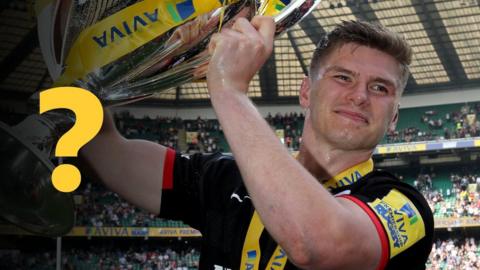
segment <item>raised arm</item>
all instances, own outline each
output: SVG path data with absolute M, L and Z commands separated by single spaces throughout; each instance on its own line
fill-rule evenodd
M 250 24 L 247 20 L 238 19 L 232 30 L 225 30 L 214 37 L 210 47 L 212 55 L 207 76 L 208 85 L 213 105 L 241 172 L 244 182 L 251 197 L 256 210 L 269 233 L 286 252 L 290 261 L 303 269 L 374 269 L 379 264 L 381 251 L 379 237 L 371 220 L 360 207 L 346 200 L 333 197 L 300 163 L 293 159 L 286 149 L 279 141 L 246 95 L 249 82 L 270 54 L 272 49 L 274 25 L 271 18 L 255 17 Z
M 96 137 L 81 149 L 80 155 L 87 164 L 94 172 L 99 179 L 111 190 L 117 193 L 131 203 L 152 213 L 159 214 L 160 210 L 162 187 L 163 166 L 167 148 L 156 143 L 143 140 L 130 140 L 123 137 L 116 128 L 114 122 L 110 113 L 106 111 L 102 129 Z

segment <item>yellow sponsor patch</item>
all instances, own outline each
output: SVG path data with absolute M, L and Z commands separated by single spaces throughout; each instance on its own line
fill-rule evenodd
M 377 215 L 382 223 L 388 235 L 390 246 L 390 258 L 392 258 L 401 252 L 405 250 L 417 242 L 425 236 L 425 226 L 422 218 L 418 210 L 412 202 L 405 196 L 397 190 L 393 188 L 386 196 L 381 199 L 376 199 L 374 202 L 368 203 L 373 210 Z

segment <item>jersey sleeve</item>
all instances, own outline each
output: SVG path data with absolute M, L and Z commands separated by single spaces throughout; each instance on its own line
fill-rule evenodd
M 412 187 L 406 184 L 395 181 L 378 181 L 372 180 L 367 185 L 351 194 L 341 196 L 352 201 L 361 207 L 371 219 L 377 229 L 382 246 L 382 251 L 381 260 L 378 269 L 424 269 L 426 261 L 431 249 L 433 238 L 433 216 L 427 203 L 421 194 Z
M 202 154 L 186 155 L 185 156 L 170 149 L 167 152 L 164 164 L 160 217 L 168 219 L 181 220 L 196 229 L 202 231 L 207 217 L 208 210 L 223 204 L 226 194 L 223 190 L 234 184 L 232 180 L 237 179 L 230 177 L 232 174 L 239 173 L 233 158 L 218 153 L 209 155 Z

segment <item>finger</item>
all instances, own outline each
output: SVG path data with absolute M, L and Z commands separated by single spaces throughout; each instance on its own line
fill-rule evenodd
M 194 69 L 193 76 L 197 79 L 204 78 L 208 70 L 209 64 L 208 62 L 205 63 L 199 66 Z
M 247 19 L 243 18 L 237 18 L 232 28 L 232 30 L 234 30 L 245 35 L 250 39 L 254 40 L 258 40 L 262 39 L 258 31 L 257 30 Z
M 242 33 L 239 32 L 232 29 L 222 29 L 220 36 L 226 38 L 234 38 L 239 41 L 242 40 L 246 39 L 246 36 Z
M 239 41 L 246 38 L 245 37 L 244 35 L 238 32 L 231 29 L 222 29 L 221 33 L 217 33 L 213 34 L 211 38 L 209 43 L 208 50 L 210 55 L 213 55 L 216 49 L 225 41 L 231 40 L 235 40 Z
M 211 37 L 208 47 L 208 51 L 210 55 L 214 55 L 213 54 L 215 50 L 220 37 L 218 33 L 214 33 Z
M 192 29 L 192 25 L 191 24 L 187 27 L 183 28 L 181 32 L 181 37 L 183 44 L 188 44 L 190 42 L 191 38 Z
M 176 29 L 172 36 L 175 40 L 179 40 L 183 43 L 181 44 L 185 44 L 187 40 L 186 33 L 188 33 L 189 32 L 185 30 L 186 25 L 183 25 Z
M 252 26 L 259 32 L 263 39 L 267 48 L 272 48 L 273 46 L 273 39 L 275 34 L 276 28 L 276 26 L 274 21 L 272 17 L 268 16 L 255 16 L 251 21 Z

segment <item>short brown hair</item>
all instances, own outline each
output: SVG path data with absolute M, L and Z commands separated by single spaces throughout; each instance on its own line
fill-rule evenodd
M 412 54 L 412 50 L 410 46 L 404 38 L 395 32 L 391 31 L 379 24 L 360 21 L 343 21 L 339 24 L 332 31 L 324 35 L 317 45 L 310 66 L 310 77 L 318 71 L 322 60 L 332 52 L 335 48 L 339 48 L 343 45 L 349 43 L 354 43 L 379 50 L 393 57 L 399 62 L 401 70 L 401 90 L 403 90 L 407 82 L 410 73 L 408 67 L 411 62 Z

